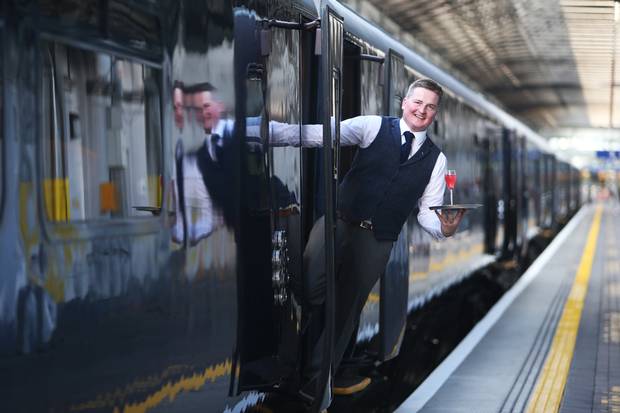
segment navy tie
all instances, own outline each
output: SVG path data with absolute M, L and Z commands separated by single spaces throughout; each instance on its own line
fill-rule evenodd
M 401 163 L 403 163 L 407 161 L 412 147 L 412 142 L 414 138 L 414 134 L 408 131 L 407 130 L 404 134 L 404 135 L 406 142 L 401 145 L 400 162 Z

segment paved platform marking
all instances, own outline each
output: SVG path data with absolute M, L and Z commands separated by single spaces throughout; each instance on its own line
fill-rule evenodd
M 601 399 L 601 403 L 603 406 L 607 406 L 609 412 L 613 413 L 620 412 L 620 386 L 612 386 L 609 392 L 609 394 Z
M 610 275 L 612 275 L 620 273 L 620 261 L 615 260 L 611 261 L 610 260 L 606 261 L 605 269 L 603 270 Z
M 612 343 L 615 344 L 620 344 L 620 313 L 618 312 L 605 313 L 605 321 L 603 335 L 603 342 L 606 344 Z
M 608 296 L 613 298 L 620 297 L 620 282 L 608 282 L 606 288 L 606 292 Z
M 554 337 L 553 342 L 527 408 L 527 413 L 549 413 L 558 411 L 566 383 L 576 341 L 582 311 L 586 295 L 600 229 L 602 207 L 598 206 L 595 213 L 581 260 L 576 274 L 574 283 L 566 303 Z
M 478 344 L 514 301 L 530 284 L 540 273 L 545 266 L 564 243 L 567 238 L 571 236 L 579 224 L 587 215 L 592 208 L 585 205 L 560 232 L 521 277 L 513 287 L 506 292 L 487 314 L 468 334 L 459 344 L 441 363 L 394 413 L 415 413 L 420 411 Z

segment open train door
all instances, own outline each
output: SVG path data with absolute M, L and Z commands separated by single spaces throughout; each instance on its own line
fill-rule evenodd
M 527 251 L 528 239 L 528 222 L 530 202 L 530 198 L 532 195 L 528 189 L 527 182 L 528 169 L 527 168 L 527 144 L 524 136 L 517 136 L 514 150 L 517 163 L 516 195 L 517 215 L 517 233 L 516 237 L 517 251 L 516 258 L 520 259 L 524 257 Z
M 237 343 L 233 357 L 233 372 L 229 394 L 233 396 L 243 391 L 257 390 L 269 392 L 281 389 L 284 383 L 290 383 L 298 371 L 301 306 L 294 287 L 301 277 L 301 211 L 299 190 L 302 177 L 300 139 L 301 78 L 298 70 L 284 70 L 285 66 L 299 67 L 302 51 L 301 43 L 302 31 L 313 31 L 318 25 L 317 21 L 309 22 L 300 14 L 291 13 L 288 20 L 264 20 L 240 6 L 235 12 L 235 38 L 245 40 L 235 43 L 235 87 L 238 103 L 235 114 L 237 132 L 241 134 L 241 164 L 239 169 L 241 188 L 241 202 L 237 235 L 239 250 Z M 288 125 L 289 129 L 299 131 L 291 134 L 289 145 L 276 145 L 271 143 L 277 137 L 270 132 L 270 120 Z
M 322 66 L 321 78 L 323 105 L 323 172 L 325 192 L 325 249 L 326 289 L 324 335 L 325 339 L 322 354 L 321 373 L 317 385 L 317 396 L 312 406 L 318 408 L 322 401 L 333 366 L 335 311 L 335 254 L 336 212 L 339 171 L 341 106 L 342 94 L 343 37 L 343 19 L 327 4 L 323 2 L 321 10 L 321 44 Z
M 391 359 L 398 355 L 404 334 L 406 323 L 408 299 L 409 256 L 408 251 L 408 227 L 406 223 L 402 229 L 397 240 L 394 245 L 385 271 L 380 280 L 379 348 L 378 357 L 382 362 Z M 385 99 L 384 106 L 386 115 L 400 117 L 402 100 L 407 89 L 407 79 L 405 71 L 403 56 L 390 49 L 387 56 L 387 63 L 385 67 Z
M 286 64 L 302 65 L 302 55 L 307 59 L 309 53 L 321 53 L 320 93 L 322 109 L 323 138 L 321 174 L 325 195 L 323 208 L 325 212 L 325 239 L 327 282 L 325 317 L 325 345 L 320 349 L 321 373 L 315 391 L 310 391 L 306 400 L 318 408 L 321 403 L 332 370 L 334 315 L 334 247 L 340 134 L 343 21 L 327 6 L 322 6 L 321 13 L 320 50 L 309 50 L 301 31 L 308 33 L 318 26 L 317 22 L 308 22 L 300 15 L 293 21 L 263 20 L 239 7 L 235 14 L 235 37 L 245 41 L 235 43 L 235 65 L 238 100 L 246 103 L 237 107 L 236 120 L 245 130 L 241 170 L 242 204 L 239 222 L 240 254 L 238 336 L 234 357 L 230 395 L 250 390 L 269 391 L 294 390 L 294 363 L 300 359 L 300 298 L 294 285 L 299 285 L 301 252 L 300 221 L 299 213 L 310 213 L 299 209 L 296 187 L 300 187 L 300 147 L 281 147 L 269 144 L 272 138 L 269 125 L 271 120 L 298 126 L 301 134 L 300 113 L 279 113 L 271 107 L 287 98 L 286 108 L 301 108 L 301 78 L 280 79 L 277 74 L 286 73 L 295 77 L 300 71 L 283 70 Z
M 504 204 L 504 240 L 502 250 L 501 258 L 511 260 L 516 258 L 517 248 L 517 226 L 518 222 L 517 209 L 518 189 L 517 185 L 518 177 L 518 160 L 516 154 L 518 148 L 516 131 L 508 128 L 503 128 L 502 137 L 502 147 L 504 171 L 503 170 L 504 190 L 503 194 Z

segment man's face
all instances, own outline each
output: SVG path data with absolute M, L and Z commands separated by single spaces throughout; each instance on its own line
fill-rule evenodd
M 184 124 L 184 112 L 183 91 L 179 88 L 175 88 L 173 91 L 173 98 L 174 116 L 176 127 L 183 130 Z
M 410 129 L 415 132 L 426 130 L 433 121 L 438 111 L 439 97 L 435 92 L 425 88 L 419 87 L 415 87 L 410 96 L 404 98 L 402 103 L 403 119 Z
M 199 111 L 199 117 L 202 122 L 205 132 L 210 133 L 211 131 L 219 121 L 223 105 L 214 99 L 212 94 L 208 91 L 198 92 L 197 100 L 195 105 Z

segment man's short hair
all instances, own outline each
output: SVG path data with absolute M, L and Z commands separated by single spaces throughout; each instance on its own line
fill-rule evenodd
M 424 88 L 432 91 L 436 93 L 439 98 L 438 103 L 440 103 L 443 95 L 443 90 L 439 84 L 432 80 L 427 78 L 423 78 L 415 81 L 409 86 L 406 97 L 409 97 L 413 92 L 414 88 Z
M 185 86 L 185 89 L 184 89 L 186 93 L 193 93 L 207 91 L 205 92 L 210 92 L 212 93 L 217 92 L 217 88 L 214 87 L 211 83 L 207 82 L 201 82 L 203 83 L 198 83 L 190 85 Z
M 175 80 L 173 84 L 173 90 L 176 89 L 181 89 L 179 90 L 184 91 L 185 86 L 183 82 L 178 80 Z

